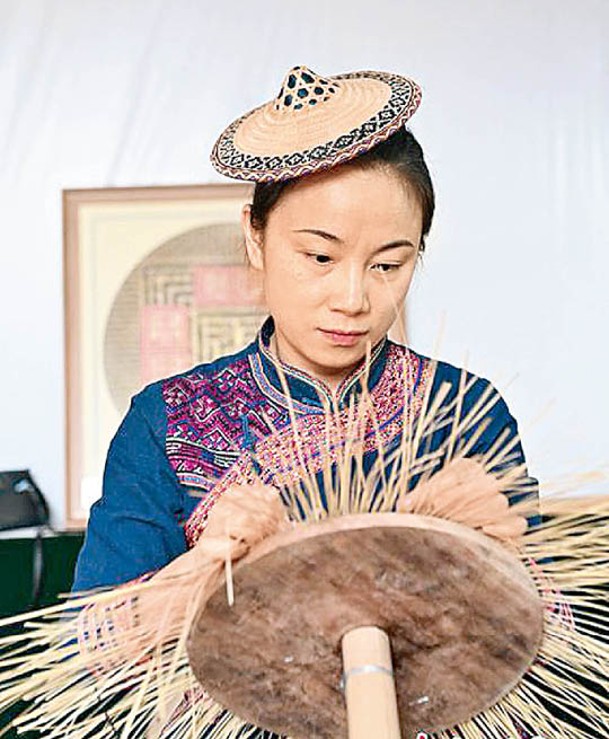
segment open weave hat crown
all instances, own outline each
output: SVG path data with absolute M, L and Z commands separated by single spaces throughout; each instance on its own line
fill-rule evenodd
M 223 174 L 239 180 L 266 182 L 294 178 L 341 164 L 367 151 L 396 132 L 415 112 L 421 100 L 421 90 L 414 81 L 396 74 L 373 71 L 353 72 L 325 78 L 318 75 L 305 66 L 296 66 L 288 72 L 275 99 L 249 112 L 232 123 L 221 135 L 214 146 L 211 157 L 214 167 Z

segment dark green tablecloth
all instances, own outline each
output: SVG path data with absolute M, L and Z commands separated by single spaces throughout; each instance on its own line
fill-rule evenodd
M 35 538 L 11 538 L 0 540 L 0 618 L 30 610 L 34 605 L 32 597 Z M 40 595 L 39 606 L 47 606 L 56 602 L 60 594 L 68 592 L 71 586 L 74 567 L 83 539 L 83 533 L 62 533 L 51 536 L 46 536 L 42 539 L 43 569 L 42 585 Z M 10 719 L 10 715 L 0 715 L 0 730 Z M 12 739 L 17 736 L 15 732 L 9 731 L 5 739 Z

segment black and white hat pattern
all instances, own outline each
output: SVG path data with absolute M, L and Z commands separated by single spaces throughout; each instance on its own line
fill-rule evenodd
M 211 157 L 214 167 L 221 173 L 238 180 L 265 182 L 290 179 L 326 169 L 345 162 L 367 151 L 390 136 L 408 121 L 420 104 L 421 90 L 414 81 L 392 73 L 365 71 L 343 74 L 331 77 L 321 77 L 305 66 L 297 66 L 288 72 L 275 99 L 249 112 L 231 124 L 216 141 Z

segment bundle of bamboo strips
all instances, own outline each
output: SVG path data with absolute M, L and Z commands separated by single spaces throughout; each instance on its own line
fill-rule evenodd
M 502 435 L 484 457 L 468 458 L 498 397 L 490 387 L 466 413 L 461 410 L 473 379 L 463 371 L 456 397 L 449 399 L 449 386 L 428 394 L 418 415 L 411 414 L 409 398 L 405 397 L 400 442 L 389 447 L 382 441 L 374 406 L 365 393 L 346 415 L 328 407 L 325 418 L 327 459 L 321 472 L 310 469 L 293 408 L 291 442 L 278 448 L 287 468 L 297 469 L 297 477 L 280 481 L 281 498 L 291 520 L 301 525 L 350 514 L 401 511 L 456 520 L 501 541 L 528 569 L 544 604 L 544 638 L 536 659 L 517 685 L 497 703 L 457 727 L 437 732 L 438 739 L 460 736 L 470 739 L 518 737 L 517 726 L 525 725 L 541 736 L 575 739 L 606 735 L 609 715 L 609 681 L 607 675 L 609 608 L 601 591 L 609 579 L 609 497 L 574 498 L 582 476 L 555 496 L 546 494 L 539 512 L 535 486 L 522 467 L 513 465 L 517 439 Z M 197 737 L 207 728 L 209 739 L 233 739 L 255 735 L 258 730 L 220 706 L 202 692 L 190 668 L 186 646 L 190 626 L 205 593 L 216 587 L 225 569 L 230 587 L 230 562 L 245 555 L 250 547 L 230 550 L 230 542 L 241 536 L 233 530 L 225 542 L 216 539 L 201 556 L 208 566 L 160 580 L 154 578 L 113 589 L 70 597 L 60 605 L 0 622 L 18 632 L 0 639 L 0 711 L 24 699 L 28 705 L 14 723 L 22 731 L 35 730 L 47 737 L 86 737 L 93 731 L 99 737 Z M 159 628 L 153 631 L 138 618 L 138 597 L 156 590 L 161 598 L 169 584 L 180 586 L 187 595 L 178 623 L 159 614 Z M 363 439 L 372 434 L 377 446 L 375 463 L 365 471 Z M 448 431 L 440 448 L 432 451 L 427 441 L 438 430 Z M 273 534 L 281 523 L 274 516 L 272 525 L 266 524 L 265 536 Z M 405 375 L 406 392 L 413 385 Z M 568 719 L 557 718 L 556 708 Z

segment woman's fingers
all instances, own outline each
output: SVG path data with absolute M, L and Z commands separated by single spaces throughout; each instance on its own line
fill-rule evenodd
M 510 510 L 509 500 L 503 492 L 504 481 L 487 472 L 479 461 L 469 458 L 459 458 L 452 461 L 429 479 L 421 483 L 410 493 L 404 496 L 398 501 L 397 510 L 401 512 L 435 516 L 455 521 L 483 531 L 487 534 L 503 540 L 517 539 L 526 531 L 527 523 L 526 519 Z
M 281 500 L 280 493 L 276 488 L 258 483 L 246 485 L 233 485 L 225 491 L 210 511 L 206 528 L 200 540 L 201 542 L 210 537 L 227 537 L 244 542 L 249 546 L 285 527 L 287 519 L 286 510 Z

